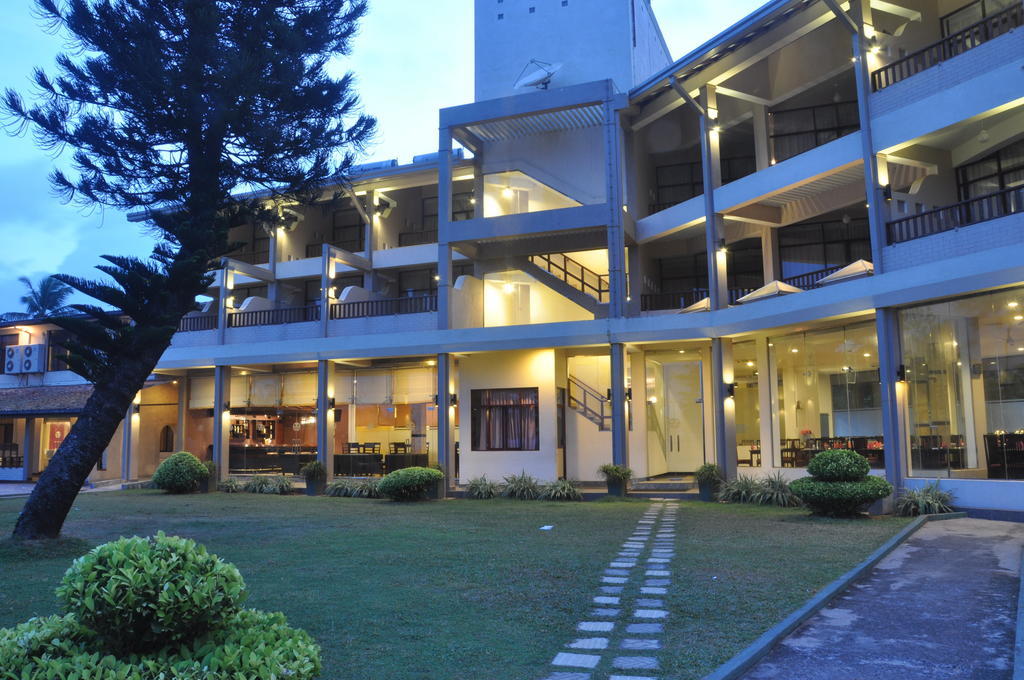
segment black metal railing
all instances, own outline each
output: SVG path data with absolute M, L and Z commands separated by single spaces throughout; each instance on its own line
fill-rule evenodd
M 17 443 L 0 443 L 0 468 L 19 468 L 23 467 L 23 458 L 19 453 L 19 447 Z
M 641 311 L 651 311 L 677 309 L 682 309 L 690 306 L 709 296 L 709 290 L 705 288 L 695 288 L 690 290 L 662 293 L 650 293 L 641 295 Z M 728 292 L 729 304 L 735 304 L 738 299 L 756 290 L 756 288 L 730 288 Z
M 817 287 L 820 280 L 842 269 L 844 265 L 838 265 L 806 273 L 784 278 L 780 281 L 799 288 L 806 289 Z
M 888 222 L 887 227 L 888 243 L 893 244 L 908 241 L 1013 214 L 1024 212 L 1024 186 L 1004 190 L 951 205 Z
M 530 256 L 530 261 L 534 264 L 575 289 L 594 298 L 601 303 L 608 303 L 609 291 L 609 275 L 601 274 L 589 269 L 577 261 L 561 253 L 551 253 Z
M 812 106 L 777 110 L 770 112 L 772 130 L 771 137 L 773 159 L 778 163 L 857 131 L 860 127 L 858 105 L 856 101 L 843 101 Z
M 437 312 L 437 294 L 408 297 L 338 303 L 331 305 L 329 318 L 332 320 L 434 312 Z
M 612 417 L 609 405 L 609 399 L 593 388 L 573 376 L 568 376 L 567 381 L 568 386 L 567 393 L 568 406 L 573 409 L 598 426 L 599 430 L 610 430 Z
M 240 312 L 235 312 L 228 315 L 227 327 L 232 328 L 277 325 L 316 321 L 320 320 L 320 306 L 315 304 L 301 307 L 286 308 Z
M 178 332 L 184 332 L 201 331 L 217 329 L 217 315 L 213 314 L 202 314 L 204 315 L 187 316 L 183 317 L 179 323 Z
M 435 229 L 431 230 L 413 231 L 399 233 L 399 246 L 401 247 L 437 243 L 438 237 L 438 231 Z
M 983 44 L 1024 24 L 1024 6 L 1018 3 L 998 13 L 985 18 L 930 45 L 889 64 L 873 72 L 871 77 L 873 91 L 879 91 Z

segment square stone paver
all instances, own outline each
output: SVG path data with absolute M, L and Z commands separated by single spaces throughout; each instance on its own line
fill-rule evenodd
M 619 669 L 623 669 L 654 670 L 659 668 L 657 657 L 643 656 L 629 656 L 627 657 L 615 657 L 612 662 L 613 667 Z
M 606 576 L 602 577 L 602 583 L 615 584 L 623 584 L 627 582 L 628 578 L 624 577 L 610 576 Z
M 671 572 L 667 570 L 655 569 L 649 569 L 645 571 L 645 575 L 651 577 L 667 577 L 671 575 Z
M 641 587 L 640 590 L 641 594 L 648 595 L 663 595 L 667 594 L 667 588 L 663 587 Z
M 666 564 L 672 561 L 668 558 L 662 557 L 652 557 L 647 559 L 647 562 L 653 564 Z
M 602 596 L 597 596 L 592 599 L 595 604 L 616 605 L 620 603 L 620 597 Z
M 590 637 L 588 638 L 579 638 L 568 644 L 567 646 L 574 649 L 601 650 L 608 648 L 609 638 L 605 637 Z
M 671 585 L 671 579 L 665 578 L 649 578 L 644 581 L 643 585 L 648 587 L 653 586 L 666 586 Z
M 581 654 L 566 652 L 559 652 L 552 662 L 552 665 L 561 666 L 565 666 L 594 669 L 602 658 L 598 655 Z
M 593 674 L 582 672 L 555 672 L 545 678 L 544 680 L 591 680 Z
M 594 608 L 590 613 L 590 617 L 601 618 L 615 618 L 620 614 L 621 610 L 617 608 Z
M 620 568 L 627 569 L 636 566 L 636 560 L 629 560 L 627 561 L 617 561 L 610 563 L 609 567 L 616 568 Z
M 608 680 L 657 680 L 656 678 L 649 676 L 637 676 L 631 675 L 627 676 L 623 675 L 611 675 Z
M 655 609 L 637 609 L 634 613 L 634 618 L 651 619 L 663 619 L 667 617 L 669 613 L 665 610 Z
M 577 630 L 584 632 L 608 632 L 614 629 L 614 622 L 609 622 L 603 621 L 597 622 L 587 621 L 578 623 Z
M 600 588 L 601 592 L 610 595 L 616 595 L 621 594 L 623 590 L 623 586 L 601 586 Z
M 638 598 L 635 602 L 638 607 L 651 608 L 655 608 L 659 609 L 664 608 L 664 600 L 657 598 Z
M 621 641 L 620 646 L 621 649 L 630 650 L 657 650 L 661 648 L 661 644 L 659 640 L 655 639 L 626 638 Z
M 613 568 L 605 569 L 605 575 L 610 576 L 629 576 L 629 572 L 627 569 Z
M 626 626 L 626 632 L 629 634 L 659 634 L 663 633 L 664 625 L 660 623 L 631 623 Z

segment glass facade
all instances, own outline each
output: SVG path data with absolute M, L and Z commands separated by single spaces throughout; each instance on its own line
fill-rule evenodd
M 1019 288 L 901 310 L 902 360 L 906 376 L 909 448 L 908 470 L 911 476 L 996 479 L 1024 479 L 1024 290 Z
M 756 359 L 756 343 L 752 341 L 736 342 L 733 346 L 734 375 L 733 404 L 735 411 L 735 424 L 737 455 L 737 465 L 743 467 L 762 467 L 762 452 L 760 432 L 759 372 Z

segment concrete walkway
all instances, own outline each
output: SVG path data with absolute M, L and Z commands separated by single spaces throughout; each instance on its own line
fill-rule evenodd
M 775 647 L 763 660 L 743 677 L 749 680 L 782 679 L 819 680 L 1008 680 L 1012 677 L 1021 555 L 1024 544 L 1024 524 L 968 519 L 957 519 L 928 523 L 882 561 L 865 580 L 860 581 Z

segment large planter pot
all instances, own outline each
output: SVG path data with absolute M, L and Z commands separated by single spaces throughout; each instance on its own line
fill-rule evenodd
M 699 500 L 703 502 L 713 502 L 715 498 L 716 485 L 712 482 L 698 482 L 698 486 Z
M 608 479 L 606 482 L 609 495 L 621 497 L 625 495 L 626 485 L 625 481 Z
M 197 492 L 205 494 L 216 491 L 218 482 L 216 477 L 211 476 L 198 484 Z
M 427 494 L 428 499 L 435 500 L 443 499 L 445 490 L 445 480 L 442 479 L 434 484 L 428 485 Z
M 325 489 L 326 484 L 325 480 L 318 480 L 312 481 L 306 480 L 305 495 L 310 496 L 318 496 L 323 494 Z

